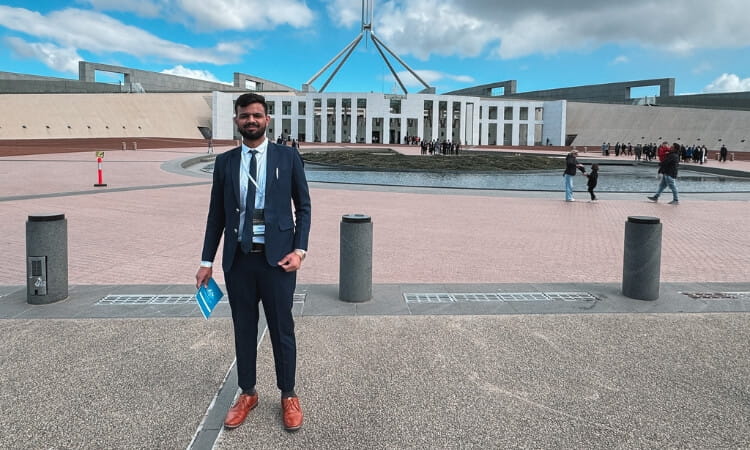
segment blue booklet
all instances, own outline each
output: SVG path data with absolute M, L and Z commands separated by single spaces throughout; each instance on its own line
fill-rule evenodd
M 218 303 L 224 295 L 220 288 L 213 278 L 210 278 L 206 286 L 201 285 L 195 295 L 197 303 L 205 319 L 208 319 Z

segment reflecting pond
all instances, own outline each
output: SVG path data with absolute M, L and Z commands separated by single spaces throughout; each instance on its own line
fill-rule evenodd
M 306 170 L 308 181 L 315 182 L 422 187 L 436 187 L 501 190 L 559 191 L 564 190 L 562 171 L 495 173 L 473 173 L 370 171 L 340 170 L 307 163 Z M 599 176 L 596 192 L 639 192 L 650 193 L 656 190 L 658 182 L 656 165 L 610 165 L 600 164 Z M 679 167 L 678 188 L 681 192 L 692 193 L 733 192 L 750 192 L 750 178 L 731 177 L 690 170 L 690 166 L 684 164 Z M 574 179 L 574 191 L 586 191 L 587 178 L 579 173 Z M 590 171 L 590 166 L 586 164 L 586 170 Z

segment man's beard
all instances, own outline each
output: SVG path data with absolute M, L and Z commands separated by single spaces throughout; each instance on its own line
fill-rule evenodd
M 246 139 L 252 141 L 260 139 L 264 136 L 266 131 L 266 127 L 260 127 L 253 132 L 246 128 L 239 128 L 238 130 L 241 135 Z

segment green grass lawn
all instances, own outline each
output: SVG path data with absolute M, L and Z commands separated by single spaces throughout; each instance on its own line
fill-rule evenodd
M 554 158 L 524 154 L 520 155 L 509 153 L 462 152 L 458 155 L 405 155 L 386 149 L 376 150 L 344 150 L 303 152 L 302 157 L 307 163 L 337 166 L 343 168 L 389 170 L 419 170 L 442 171 L 516 171 L 539 170 L 555 170 L 564 168 L 564 158 Z

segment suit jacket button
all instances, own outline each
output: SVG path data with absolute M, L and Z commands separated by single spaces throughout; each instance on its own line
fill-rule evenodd
M 236 208 L 236 212 L 238 212 L 239 214 L 240 210 L 239 208 L 238 208 Z
M 236 235 L 238 233 L 238 229 L 236 228 L 233 230 Z

